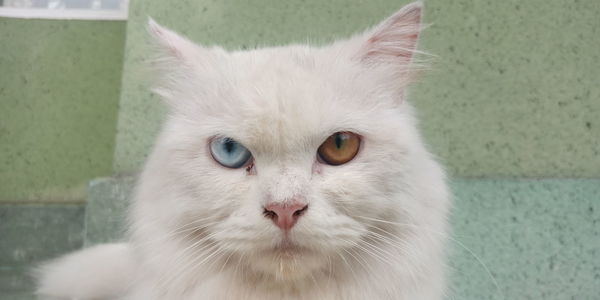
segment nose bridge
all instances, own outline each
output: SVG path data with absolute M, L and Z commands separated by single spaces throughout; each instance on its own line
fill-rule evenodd
M 286 203 L 296 201 L 304 201 L 304 195 L 306 192 L 308 180 L 308 176 L 303 173 L 300 168 L 295 168 L 291 166 L 280 165 L 270 169 L 264 183 L 266 195 L 267 193 L 266 202 L 269 203 Z

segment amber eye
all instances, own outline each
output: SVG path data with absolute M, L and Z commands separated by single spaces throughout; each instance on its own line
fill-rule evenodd
M 318 156 L 326 163 L 332 165 L 339 165 L 347 163 L 355 157 L 358 152 L 360 144 L 360 137 L 356 134 L 349 132 L 337 132 L 327 138 L 325 142 L 318 148 Z

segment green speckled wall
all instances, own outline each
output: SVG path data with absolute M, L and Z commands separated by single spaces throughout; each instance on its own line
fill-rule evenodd
M 433 24 L 424 36 L 423 47 L 440 56 L 434 69 L 415 92 L 428 139 L 437 153 L 444 157 L 452 173 L 459 176 L 591 177 L 600 176 L 600 85 L 598 85 L 600 53 L 597 49 L 600 44 L 600 1 L 555 0 L 501 1 L 451 1 L 436 0 L 427 2 L 427 21 Z
M 86 183 L 94 177 L 111 175 L 117 111 L 125 34 L 125 21 L 87 21 L 31 20 L 0 18 L 0 202 L 68 202 L 84 200 Z
M 414 89 L 414 104 L 418 107 L 427 140 L 446 163 L 451 173 L 461 177 L 506 176 L 600 177 L 600 85 L 596 83 L 600 75 L 598 46 L 600 42 L 600 1 L 582 1 L 544 0 L 516 1 L 426 0 L 425 21 L 432 24 L 423 36 L 422 48 L 435 54 L 432 69 Z M 350 34 L 382 19 L 409 1 L 403 0 L 345 0 L 323 1 L 318 0 L 290 1 L 260 0 L 249 5 L 246 1 L 187 1 L 167 2 L 158 0 L 138 1 L 132 1 L 125 56 L 124 73 L 115 158 L 115 171 L 125 172 L 139 168 L 155 136 L 162 113 L 159 102 L 149 94 L 143 59 L 148 55 L 144 25 L 148 15 L 201 43 L 223 45 L 230 49 L 309 41 L 319 43 Z

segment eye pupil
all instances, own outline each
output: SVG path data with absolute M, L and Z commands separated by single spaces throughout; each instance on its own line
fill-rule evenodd
M 229 153 L 231 153 L 233 150 L 235 146 L 234 142 L 230 139 L 227 139 L 225 143 L 224 144 L 225 150 Z
M 335 138 L 335 142 L 336 146 L 338 149 L 342 148 L 343 143 L 343 139 L 341 134 L 337 133 L 339 134 L 336 134 Z

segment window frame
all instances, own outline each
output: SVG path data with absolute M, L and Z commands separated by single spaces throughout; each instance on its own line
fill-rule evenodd
M 45 8 L 33 7 L 29 8 L 23 7 L 14 7 L 0 6 L 0 17 L 30 19 L 48 19 L 71 20 L 128 20 L 128 11 L 129 1 L 125 0 L 125 2 L 122 9 L 113 10 L 103 9 L 89 9 L 53 8 Z

